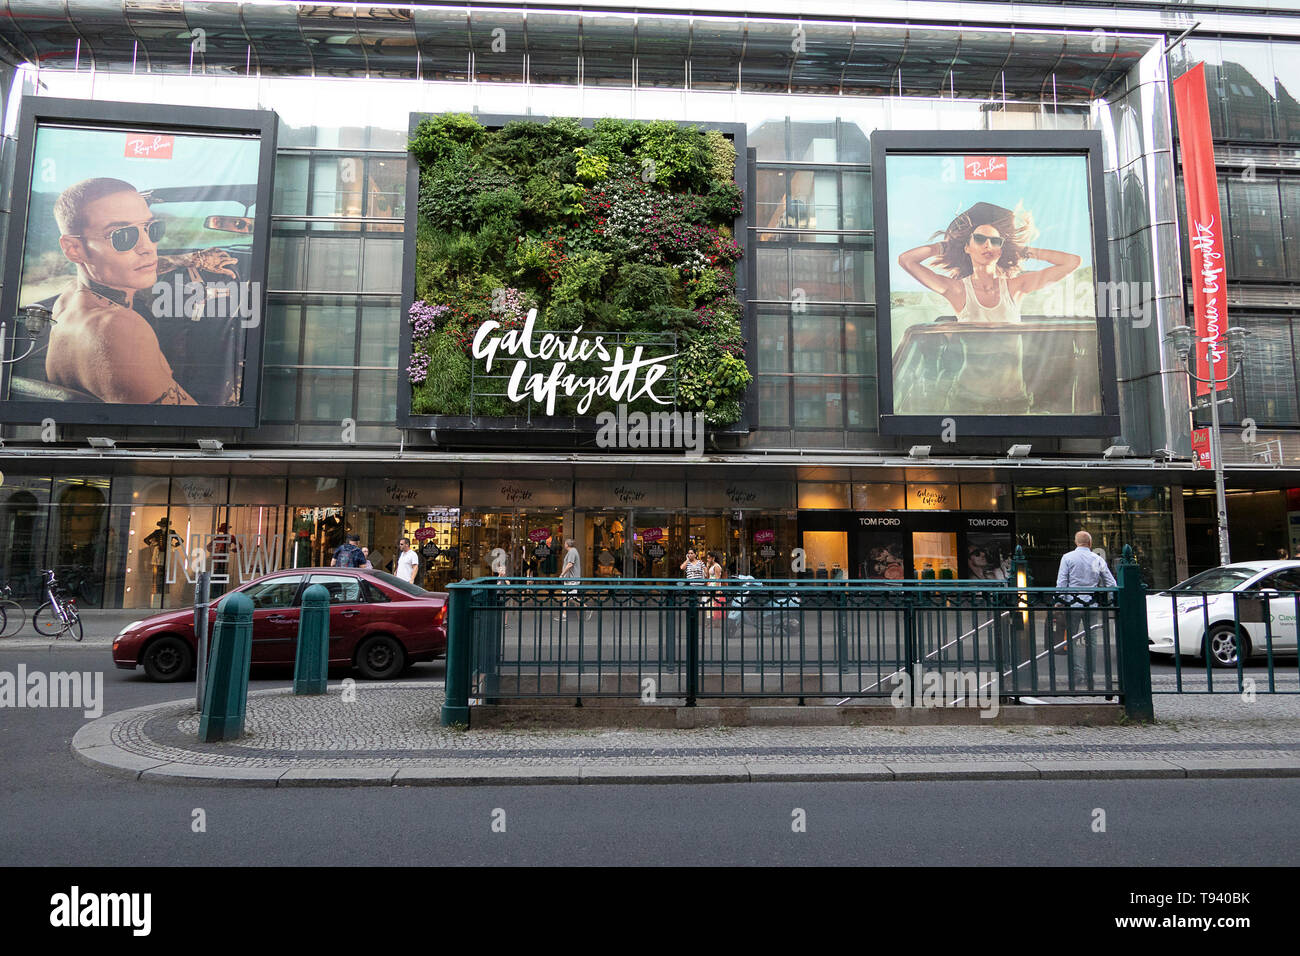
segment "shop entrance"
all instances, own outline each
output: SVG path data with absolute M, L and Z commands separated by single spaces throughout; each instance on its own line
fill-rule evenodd
M 505 554 L 506 574 L 510 576 L 558 577 L 562 557 L 565 526 L 563 513 L 557 509 L 532 510 L 518 509 L 508 511 L 466 512 L 461 520 L 461 546 L 459 556 L 465 576 L 471 579 L 497 575 L 492 566 L 493 554 L 498 548 Z
M 806 576 L 889 580 L 924 579 L 1006 580 L 1010 575 L 1015 540 L 1013 516 L 1003 513 L 937 512 L 927 511 L 880 513 L 838 511 L 800 512 L 799 519 L 800 537 L 807 556 Z

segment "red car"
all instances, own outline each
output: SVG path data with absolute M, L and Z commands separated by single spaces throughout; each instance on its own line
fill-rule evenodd
M 432 660 L 445 655 L 447 644 L 446 619 L 447 593 L 427 591 L 383 571 L 345 568 L 302 568 L 276 572 L 259 578 L 229 593 L 245 593 L 253 601 L 252 665 L 289 665 L 295 663 L 302 591 L 311 584 L 323 585 L 330 595 L 329 666 L 354 666 L 366 679 L 394 678 L 409 663 Z M 167 682 L 182 680 L 193 673 L 197 647 L 192 608 L 154 615 L 125 627 L 113 642 L 113 660 L 118 668 L 133 669 L 141 665 L 150 680 Z M 209 636 L 214 628 L 221 599 L 213 602 L 209 617 Z

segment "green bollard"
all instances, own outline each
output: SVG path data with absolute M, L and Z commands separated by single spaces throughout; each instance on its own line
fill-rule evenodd
M 200 743 L 237 739 L 242 735 L 246 713 L 251 650 L 253 606 L 251 598 L 237 592 L 225 597 L 217 619 L 212 641 L 212 649 L 206 675 L 206 687 L 198 734 Z
M 471 647 L 473 632 L 471 593 L 464 585 L 451 584 L 448 588 L 449 595 L 447 620 L 448 640 L 446 660 L 445 701 L 441 714 L 442 726 L 468 726 L 470 721 L 470 710 L 468 696 L 470 677 Z
M 1119 566 L 1118 585 L 1119 662 L 1125 712 L 1128 718 L 1144 722 L 1154 722 L 1154 714 L 1148 643 L 1148 632 L 1146 594 L 1130 545 L 1125 545 Z
M 326 588 L 318 583 L 305 588 L 302 598 L 294 677 L 294 695 L 318 695 L 326 693 L 328 672 L 329 606 L 329 594 Z

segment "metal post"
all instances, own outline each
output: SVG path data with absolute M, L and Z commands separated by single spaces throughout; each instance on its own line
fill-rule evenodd
M 442 726 L 469 725 L 468 695 L 470 662 L 470 644 L 472 636 L 471 605 L 471 593 L 465 586 L 452 584 L 448 588 L 448 641 L 446 661 L 445 700 L 441 715 Z
M 1221 564 L 1226 565 L 1230 563 L 1230 552 L 1226 506 L 1225 486 L 1221 444 L 1220 419 L 1218 409 L 1219 399 L 1217 393 L 1217 374 L 1215 366 L 1215 343 L 1211 342 L 1207 347 L 1207 358 L 1209 369 L 1209 398 L 1211 409 L 1211 454 L 1215 477 L 1216 497 L 1216 518 Z
M 208 628 L 210 597 L 210 571 L 204 570 L 199 572 L 196 583 L 194 610 L 194 624 L 197 643 L 196 688 L 196 710 L 202 712 L 206 694 L 206 677 L 208 657 Z
M 677 585 L 677 593 L 683 597 L 686 611 L 686 642 L 687 666 L 686 706 L 694 708 L 698 691 L 699 649 L 700 630 L 699 625 L 699 606 L 697 589 L 692 585 Z
M 317 695 L 326 693 L 328 673 L 329 607 L 329 593 L 323 585 L 313 583 L 303 592 L 297 641 L 293 690 L 294 695 Z
M 1119 661 L 1125 711 L 1129 718 L 1147 722 L 1154 721 L 1154 715 L 1148 642 L 1146 595 L 1131 547 L 1126 544 L 1119 565 L 1118 621 Z
M 206 674 L 209 685 L 205 698 L 205 707 L 201 710 L 198 737 L 202 743 L 238 739 L 242 734 L 246 715 L 249 672 L 251 657 L 253 604 L 247 595 L 235 591 L 225 599 L 218 617 L 214 636 L 211 666 Z

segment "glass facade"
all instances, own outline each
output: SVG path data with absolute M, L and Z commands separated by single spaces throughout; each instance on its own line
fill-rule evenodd
M 874 478 L 861 461 L 897 468 L 910 443 L 880 434 L 871 130 L 1100 130 L 1105 140 L 1106 242 L 1116 278 L 1152 284 L 1157 320 L 1115 328 L 1122 435 L 1143 456 L 1190 454 L 1187 390 L 1170 375 L 1160 336 L 1183 318 L 1187 256 L 1163 43 L 1182 29 L 1151 21 L 1108 36 L 1101 52 L 1089 27 L 1047 28 L 1060 4 L 1006 5 L 1012 23 L 1031 7 L 1039 26 L 862 23 L 617 12 L 230 3 L 12 5 L 24 15 L 0 21 L 0 32 L 27 63 L 10 70 L 0 177 L 13 179 L 15 120 L 24 95 L 274 110 L 279 116 L 259 427 L 240 431 L 124 428 L 119 440 L 177 451 L 212 433 L 255 460 L 208 474 L 178 456 L 152 475 L 135 466 L 57 468 L 7 461 L 0 491 L 0 579 L 30 590 L 39 568 L 53 566 L 88 606 L 155 608 L 185 603 L 193 541 L 235 582 L 271 568 L 323 564 L 352 529 L 386 567 L 399 537 L 413 539 L 426 587 L 488 573 L 498 547 L 511 574 L 553 574 L 565 538 L 574 537 L 589 575 L 674 576 L 686 547 L 718 551 L 730 572 L 787 576 L 793 547 L 806 547 L 818 566 L 861 572 L 890 549 L 805 520 L 813 512 L 965 512 L 1009 515 L 1037 582 L 1047 584 L 1075 529 L 1088 528 L 1109 559 L 1131 543 L 1150 582 L 1167 583 L 1203 558 L 1195 548 L 1176 555 L 1173 500 L 1180 478 L 1163 471 L 1136 484 L 1069 481 L 1075 458 L 1096 458 L 1107 443 L 1056 435 L 1032 439 L 1053 475 L 992 467 L 977 481 L 954 468 Z M 746 434 L 723 440 L 730 470 L 672 477 L 634 501 L 621 496 L 635 469 L 586 459 L 554 478 L 549 460 L 508 461 L 467 478 L 462 466 L 491 454 L 398 427 L 399 388 L 409 115 L 454 111 L 485 115 L 604 116 L 743 124 L 753 156 L 748 195 L 747 344 L 754 374 Z M 1300 430 L 1296 316 L 1300 307 L 1300 42 L 1225 37 L 1188 40 L 1168 57 L 1170 74 L 1206 62 L 1227 238 L 1233 322 L 1254 331 L 1245 372 L 1233 382 L 1229 421 Z M 744 460 L 801 453 L 859 456 L 851 478 L 756 480 Z M 906 574 L 962 563 L 958 531 L 916 530 Z M 1001 456 L 1007 442 L 959 439 L 947 458 Z M 5 425 L 6 441 L 41 445 L 40 428 Z M 499 484 L 556 481 L 514 501 Z M 498 440 L 491 452 L 540 449 L 514 434 Z M 65 447 L 103 430 L 71 425 L 60 432 Z M 1240 558 L 1264 557 L 1252 535 L 1233 539 Z M 736 473 L 758 489 L 727 496 Z M 412 496 L 392 498 L 392 481 L 413 485 Z

